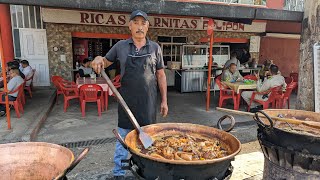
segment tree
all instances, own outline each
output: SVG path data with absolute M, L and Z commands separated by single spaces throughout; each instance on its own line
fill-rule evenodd
M 314 111 L 315 106 L 314 99 L 315 98 L 314 93 L 314 81 L 313 76 L 314 72 L 313 63 L 313 46 L 315 43 L 320 41 L 320 0 L 304 0 L 304 15 L 302 25 L 302 30 L 300 51 L 299 78 L 299 86 L 297 102 L 296 108 L 299 109 L 311 111 Z

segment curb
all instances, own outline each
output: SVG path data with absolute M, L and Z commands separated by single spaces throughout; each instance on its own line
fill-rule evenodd
M 53 108 L 54 104 L 55 106 L 56 98 L 56 91 L 54 91 L 54 92 L 51 96 L 48 103 L 48 106 L 45 106 L 41 112 L 39 114 L 35 120 L 35 121 L 28 129 L 25 134 L 22 138 L 22 141 L 25 142 L 29 142 L 36 141 L 37 137 L 37 133 L 38 134 L 42 126 L 45 122 L 49 114 Z

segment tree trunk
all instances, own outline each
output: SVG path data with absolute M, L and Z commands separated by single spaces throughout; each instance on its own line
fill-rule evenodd
M 311 111 L 314 111 L 315 105 L 314 98 L 315 100 L 314 91 L 314 79 L 313 56 L 313 46 L 315 43 L 320 41 L 320 0 L 305 0 L 304 3 L 305 10 L 304 11 L 304 18 L 302 24 L 302 31 L 300 51 L 299 80 L 299 87 L 296 108 L 299 109 Z

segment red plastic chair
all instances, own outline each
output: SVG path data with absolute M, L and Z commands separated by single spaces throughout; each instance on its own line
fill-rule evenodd
M 230 89 L 226 86 L 221 83 L 221 76 L 217 76 L 219 77 L 215 77 L 217 78 L 215 79 L 218 86 L 220 90 L 219 105 L 220 109 L 222 107 L 223 103 L 224 100 L 229 99 L 233 99 L 234 105 L 234 109 L 237 109 L 237 98 L 236 93 L 232 90 Z
M 292 92 L 298 85 L 298 83 L 296 82 L 292 82 L 288 84 L 286 88 L 286 92 L 283 95 L 281 99 L 281 107 L 284 108 L 285 108 L 286 102 L 289 110 L 290 107 L 290 97 L 292 93 Z
M 23 83 L 14 90 L 8 93 L 8 94 L 12 94 L 16 92 L 18 92 L 18 95 L 15 101 L 9 101 L 9 105 L 12 105 L 14 108 L 18 119 L 19 118 L 21 117 L 20 110 L 22 114 L 24 110 L 23 108 L 22 101 L 22 93 L 24 93 L 24 83 Z M 6 93 L 4 92 L 0 92 L 0 104 L 4 104 L 4 105 L 6 104 L 5 101 L 2 101 L 2 95 Z
M 299 78 L 298 73 L 290 73 L 290 76 L 293 80 L 293 82 L 297 82 L 298 83 L 298 82 Z M 294 89 L 297 93 L 298 88 L 298 84 L 297 85 L 295 89 Z
M 103 89 L 101 86 L 94 84 L 85 84 L 80 87 L 80 96 L 81 106 L 82 116 L 85 117 L 85 110 L 86 102 L 97 102 L 98 110 L 98 115 L 101 116 L 101 110 L 105 109 L 104 108 L 104 102 Z
M 289 83 L 293 82 L 293 78 L 291 77 L 285 77 L 285 80 L 286 84 L 291 84 Z
M 27 82 L 24 82 L 22 87 L 21 88 L 21 89 L 23 92 L 19 94 L 19 93 L 17 94 L 21 96 L 20 99 L 21 99 L 22 107 L 26 104 L 25 95 L 24 91 L 25 87 L 25 83 Z
M 247 75 L 243 77 L 245 79 L 257 81 L 258 80 L 256 76 L 252 75 Z
M 290 73 L 290 77 L 292 77 L 294 82 L 298 82 L 298 73 Z
M 52 76 L 51 79 L 52 82 L 56 88 L 57 91 L 56 92 L 57 96 L 56 94 L 56 102 L 58 105 L 58 97 L 60 94 L 64 94 L 63 93 L 60 86 L 60 82 L 63 82 L 67 84 L 70 83 L 68 84 L 76 85 L 76 83 L 72 82 L 67 82 L 69 81 L 65 80 L 60 76 Z
M 25 86 L 24 89 L 28 91 L 30 97 L 32 98 L 32 94 L 33 82 L 33 78 L 36 71 L 34 68 L 32 71 L 33 72 L 32 76 L 27 79 L 25 79 L 25 83 L 30 80 L 31 80 L 31 82 L 29 86 Z
M 69 101 L 73 99 L 78 99 L 78 101 L 80 97 L 79 94 L 78 86 L 72 83 L 73 82 L 68 82 L 61 80 L 62 81 L 58 82 L 64 96 L 64 112 L 66 112 L 66 111 L 69 106 Z
M 280 105 L 281 103 L 277 101 L 276 103 L 277 98 L 278 99 L 281 99 L 282 95 L 282 85 L 280 86 L 274 87 L 267 91 L 263 92 L 256 92 L 258 91 L 253 92 L 252 96 L 251 97 L 250 102 L 248 106 L 248 111 L 250 111 L 250 109 L 252 102 L 255 102 L 260 104 L 264 107 L 262 108 L 265 109 L 269 108 L 269 106 L 272 102 L 272 107 L 275 108 L 280 107 Z M 268 100 L 266 101 L 255 99 L 255 96 L 258 95 L 267 95 L 269 94 Z
M 64 79 L 60 76 L 52 76 L 51 79 L 52 83 L 53 82 L 57 80 L 60 80 Z

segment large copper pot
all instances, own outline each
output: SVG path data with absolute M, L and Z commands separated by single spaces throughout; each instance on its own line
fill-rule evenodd
M 313 154 L 316 155 L 320 155 L 320 142 L 319 129 L 303 125 L 299 125 L 298 128 L 302 131 L 298 133 L 298 131 L 289 131 L 278 127 L 280 126 L 289 128 L 295 125 L 279 121 L 275 121 L 272 117 L 276 117 L 283 116 L 286 118 L 294 118 L 303 121 L 307 119 L 310 121 L 320 122 L 320 113 L 313 112 L 300 110 L 282 109 L 268 109 L 256 113 L 253 119 L 257 122 L 258 128 L 258 137 L 263 139 L 275 145 L 279 146 L 296 151 Z M 303 133 L 303 131 L 310 132 L 314 133 Z M 277 122 L 278 126 L 275 126 Z
M 163 134 L 164 132 L 168 135 L 178 134 L 199 135 L 218 139 L 228 149 L 229 155 L 225 157 L 211 160 L 185 161 L 162 159 L 156 158 L 140 153 L 137 149 L 139 138 L 136 130 L 131 131 L 126 137 L 124 141 L 116 134 L 119 141 L 131 152 L 133 164 L 136 164 L 139 168 L 138 172 L 144 179 L 156 179 L 156 178 L 169 180 L 172 179 L 210 179 L 213 177 L 222 180 L 235 155 L 239 153 L 241 148 L 241 143 L 236 137 L 222 130 L 211 127 L 201 125 L 185 123 L 160 123 L 158 124 L 154 124 L 142 127 L 143 131 L 152 137 L 159 133 Z M 221 124 L 222 120 L 228 117 L 232 120 L 232 127 L 227 130 L 231 131 L 235 123 L 232 116 L 223 116 L 218 122 L 218 127 L 222 129 Z
M 58 145 L 40 142 L 19 142 L 21 143 L 0 144 L 0 180 L 52 180 L 70 166 L 74 159 L 73 153 L 67 148 Z

